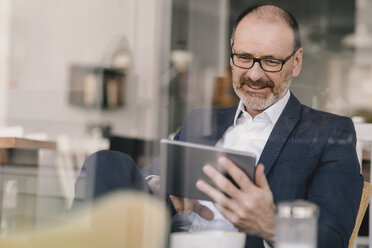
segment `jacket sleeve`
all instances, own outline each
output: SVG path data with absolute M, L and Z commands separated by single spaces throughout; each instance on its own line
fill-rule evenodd
M 354 227 L 362 192 L 363 184 L 363 177 L 360 173 L 360 168 L 355 148 L 356 144 L 356 139 L 355 130 L 352 121 L 348 118 L 341 117 L 335 124 L 327 140 L 316 170 L 314 173 L 308 189 L 308 200 L 317 204 L 320 209 L 320 215 L 318 221 L 318 248 L 335 247 L 348 247 L 349 239 Z

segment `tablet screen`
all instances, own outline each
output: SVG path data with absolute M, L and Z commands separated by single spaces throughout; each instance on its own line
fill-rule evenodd
M 203 145 L 186 142 L 162 139 L 161 142 L 161 162 L 162 166 L 161 173 L 161 187 L 163 195 L 172 195 L 194 199 L 211 200 L 211 198 L 197 189 L 195 185 L 198 179 L 202 179 L 211 185 L 215 186 L 213 182 L 203 173 L 202 168 L 206 163 L 214 167 L 223 174 L 227 174 L 218 163 L 218 158 L 222 156 L 226 156 L 245 172 L 252 181 L 254 181 L 254 175 L 256 158 L 253 153 L 230 150 L 217 147 Z

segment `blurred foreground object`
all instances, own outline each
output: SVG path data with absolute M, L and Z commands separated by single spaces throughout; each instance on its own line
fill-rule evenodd
M 56 215 L 65 212 L 65 200 L 61 190 L 59 178 L 55 165 L 56 149 L 56 143 L 52 141 L 44 141 L 13 137 L 0 137 L 0 208 L 1 206 L 0 217 L 1 229 L 0 233 L 2 237 L 25 231 L 29 229 L 38 229 L 45 225 L 52 223 L 59 222 L 59 219 L 56 219 Z
M 293 247 L 300 248 L 317 248 L 317 221 L 319 213 L 318 207 L 314 204 L 306 201 L 300 200 L 292 201 L 279 203 L 277 208 L 276 217 L 276 242 L 275 247 L 281 248 L 284 247 L 289 248 Z
M 105 247 L 116 248 L 162 248 L 166 246 L 166 240 L 168 233 L 168 228 L 167 221 L 168 217 L 166 207 L 156 199 L 144 194 L 127 192 L 117 192 L 101 199 L 94 205 L 90 208 L 86 208 L 79 211 L 74 214 L 74 220 L 69 224 L 47 231 L 20 235 L 10 239 L 0 239 L 0 247 L 15 248 L 57 248 L 61 247 L 78 248 L 100 248 Z
M 242 232 L 235 232 L 213 231 L 204 231 L 202 232 L 196 232 L 192 233 L 186 232 L 179 232 L 171 234 L 171 241 L 170 248 L 190 248 L 188 247 L 197 248 L 211 248 L 209 247 L 218 248 L 228 248 L 232 247 L 235 248 L 242 248 L 245 246 L 246 234 Z

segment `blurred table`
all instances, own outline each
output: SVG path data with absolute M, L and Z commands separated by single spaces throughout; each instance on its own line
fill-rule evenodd
M 42 141 L 10 137 L 0 138 L 0 235 L 4 236 L 18 232 L 45 227 L 54 222 L 58 213 L 62 212 L 65 206 L 58 173 L 56 165 L 56 143 L 52 141 Z
M 0 165 L 8 164 L 17 165 L 29 165 L 38 166 L 39 150 L 43 149 L 47 149 L 56 150 L 56 142 L 47 141 L 29 140 L 31 139 L 9 137 L 0 138 Z

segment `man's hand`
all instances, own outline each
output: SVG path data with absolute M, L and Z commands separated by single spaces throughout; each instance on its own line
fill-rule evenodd
M 149 187 L 153 193 L 154 195 L 159 197 L 161 196 L 160 191 L 160 176 L 154 175 L 155 176 L 151 176 L 151 177 L 148 181 L 147 179 L 147 183 Z
M 185 214 L 189 215 L 193 212 L 197 213 L 198 214 L 203 218 L 209 220 L 213 220 L 214 216 L 213 212 L 207 207 L 203 205 L 202 205 L 196 200 L 185 198 L 181 198 L 176 196 L 170 195 L 170 198 L 173 205 L 175 209 L 179 215 Z
M 255 177 L 256 185 L 252 182 L 244 172 L 230 160 L 224 157 L 220 157 L 219 162 L 224 169 L 233 179 L 239 187 L 237 187 L 223 175 L 210 165 L 205 165 L 203 168 L 204 173 L 214 182 L 221 191 L 218 190 L 200 179 L 196 184 L 198 189 L 208 195 L 214 200 L 216 208 L 237 227 L 242 231 L 258 236 L 271 242 L 274 242 L 275 228 L 275 207 L 272 193 L 270 189 L 264 173 L 264 166 L 260 163 L 256 168 Z

